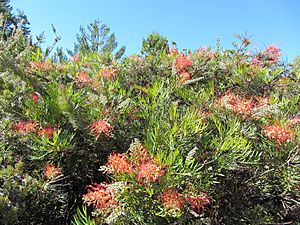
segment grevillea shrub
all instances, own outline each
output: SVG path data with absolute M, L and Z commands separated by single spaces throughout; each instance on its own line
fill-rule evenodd
M 55 58 L 45 58 L 39 47 L 33 48 L 20 36 L 1 44 L 0 59 L 1 85 L 0 96 L 1 134 L 0 145 L 1 149 L 0 218 L 1 224 L 116 224 L 299 224 L 300 199 L 299 114 L 300 87 L 299 77 L 290 72 L 289 68 L 280 61 L 281 51 L 276 45 L 270 45 L 260 51 L 252 51 L 250 39 L 240 37 L 240 42 L 231 49 L 211 48 L 202 47 L 194 52 L 178 52 L 175 44 L 168 50 L 167 39 L 153 34 L 143 42 L 143 52 L 118 60 L 110 53 L 103 54 L 92 52 L 83 54 L 79 53 L 69 60 L 62 60 L 59 64 Z

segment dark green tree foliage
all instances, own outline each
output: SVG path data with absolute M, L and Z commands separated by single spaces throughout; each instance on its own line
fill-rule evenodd
M 4 20 L 4 24 L 0 26 L 0 30 L 1 36 L 3 36 L 6 41 L 7 37 L 11 36 L 14 30 L 18 28 L 18 26 L 21 26 L 21 29 L 25 36 L 28 36 L 30 32 L 29 27 L 29 22 L 26 15 L 22 12 L 20 11 L 19 10 L 17 15 L 13 14 L 12 12 L 12 8 L 9 3 L 10 3 L 10 0 L 1 0 L 0 3 L 0 19 Z
M 168 51 L 168 42 L 167 38 L 157 33 L 152 33 L 146 38 L 148 39 L 143 39 L 141 53 L 145 55 L 151 55 L 156 56 L 162 53 L 167 53 Z
M 77 42 L 75 43 L 74 50 L 73 54 L 77 54 L 79 53 L 83 54 L 92 53 L 102 53 L 102 54 L 115 52 L 115 56 L 117 59 L 122 57 L 125 51 L 125 46 L 123 46 L 119 49 L 117 49 L 118 43 L 114 33 L 111 33 L 111 29 L 105 24 L 102 24 L 99 20 L 95 20 L 95 21 L 87 26 L 87 30 L 81 26 L 77 35 Z

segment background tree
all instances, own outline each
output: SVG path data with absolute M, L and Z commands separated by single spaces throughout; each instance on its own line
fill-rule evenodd
M 121 58 L 125 51 L 125 46 L 123 46 L 117 50 L 118 43 L 116 40 L 115 34 L 111 33 L 111 29 L 106 24 L 102 24 L 99 20 L 95 20 L 95 21 L 87 26 L 87 30 L 81 26 L 77 35 L 77 40 L 74 44 L 74 52 L 70 54 L 76 54 L 80 53 L 84 54 L 91 53 L 111 53 L 115 51 L 115 58 Z
M 9 3 L 10 3 L 10 0 L 1 0 L 0 3 L 0 14 L 2 18 L 0 18 L 4 20 L 3 27 L 1 23 L 0 30 L 0 32 L 6 41 L 7 37 L 12 35 L 13 31 L 13 30 L 18 28 L 18 26 L 21 26 L 21 30 L 22 30 L 25 36 L 28 36 L 30 32 L 29 25 L 30 24 L 27 18 L 27 16 L 21 11 L 19 9 L 17 15 L 13 14 L 12 12 L 12 8 Z
M 167 38 L 157 33 L 152 33 L 145 39 L 143 39 L 141 53 L 147 55 L 152 55 L 156 56 L 162 53 L 167 53 L 168 51 L 168 42 Z

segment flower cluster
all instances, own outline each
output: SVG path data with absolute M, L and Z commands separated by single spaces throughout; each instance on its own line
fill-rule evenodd
M 159 199 L 163 204 L 166 209 L 181 209 L 183 205 L 183 200 L 181 196 L 178 192 L 178 191 L 171 189 L 167 189 L 166 191 L 162 193 L 159 197 Z
M 52 179 L 60 175 L 61 175 L 61 168 L 54 165 L 54 164 L 51 164 L 47 165 L 44 169 L 44 174 L 47 180 Z
M 287 127 L 283 127 L 279 125 L 268 125 L 264 127 L 263 128 L 263 132 L 265 136 L 271 140 L 277 141 L 280 145 L 281 144 L 287 141 L 293 141 L 295 135 L 293 131 L 292 131 Z
M 186 202 L 190 205 L 193 210 L 199 213 L 204 209 L 204 206 L 210 204 L 210 201 L 206 193 L 202 192 L 196 196 L 186 195 L 184 197 L 185 202 Z
M 113 130 L 113 128 L 107 121 L 107 119 L 102 119 L 104 120 L 99 120 L 95 121 L 90 125 L 90 129 L 92 133 L 97 134 L 95 135 L 99 138 L 102 134 L 102 133 L 108 137 L 110 137 Z
M 281 55 L 281 49 L 275 45 L 269 45 L 271 46 L 267 46 L 264 51 L 258 53 L 253 59 L 251 63 L 254 66 L 262 66 L 266 64 L 266 63 L 269 64 L 273 65 L 280 61 L 279 60 L 279 59 Z
M 286 125 L 288 126 L 286 127 L 294 127 L 299 124 L 300 124 L 300 118 L 296 117 L 288 120 Z
M 117 74 L 117 70 L 113 68 L 105 68 L 101 70 L 100 70 L 99 74 L 101 75 L 99 76 L 102 76 L 107 79 L 111 79 Z
M 174 55 L 178 55 L 178 50 L 176 46 L 177 45 L 173 45 L 169 50 L 169 53 L 172 57 Z
M 109 167 L 115 172 L 119 174 L 124 173 L 129 173 L 133 171 L 132 165 L 129 162 L 125 154 L 120 154 L 115 152 L 109 156 L 108 159 L 107 166 Z
M 192 63 L 191 59 L 184 54 L 181 54 L 177 56 L 176 61 L 175 68 L 176 66 L 176 71 L 178 75 L 180 82 L 181 83 L 183 83 L 191 78 L 190 74 L 187 70 L 188 67 L 192 65 Z
M 83 198 L 84 202 L 98 209 L 102 209 L 103 210 L 111 208 L 117 205 L 116 195 L 116 191 L 110 187 L 106 182 L 99 184 L 96 183 L 92 185 L 88 185 L 87 187 L 88 189 L 88 193 L 84 195 L 83 194 Z
M 17 133 L 24 134 L 33 133 L 37 131 L 37 123 L 35 121 L 29 120 L 27 121 L 20 121 L 16 123 L 15 122 L 12 126 L 12 129 L 16 131 Z
M 246 117 L 251 115 L 257 110 L 262 108 L 266 106 L 268 102 L 268 98 L 256 97 L 244 98 L 229 91 L 225 94 L 220 97 L 217 102 L 219 107 L 224 107 L 233 111 Z
M 137 180 L 147 184 L 147 183 L 152 182 L 159 182 L 159 178 L 163 175 L 164 175 L 164 172 L 161 167 L 157 164 L 152 162 L 153 161 L 147 161 L 149 162 L 142 163 L 139 168 L 139 170 L 137 176 Z
M 31 62 L 31 65 L 30 63 L 31 70 L 35 70 L 43 72 L 49 72 L 53 69 L 53 65 L 49 62 Z
M 86 72 L 81 71 L 75 78 L 78 86 L 83 86 L 87 84 L 91 84 L 93 80 L 92 79 Z

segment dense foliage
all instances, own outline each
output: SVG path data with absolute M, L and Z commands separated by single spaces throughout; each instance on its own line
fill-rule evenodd
M 192 53 L 178 52 L 175 43 L 169 48 L 167 39 L 157 34 L 152 34 L 144 40 L 141 53 L 120 59 L 110 51 L 79 51 L 69 60 L 46 57 L 39 47 L 31 45 L 20 29 L 16 29 L 11 38 L 2 38 L 0 42 L 0 151 L 0 224 L 7 224 L 234 224 L 300 224 L 300 157 L 299 153 L 300 121 L 299 110 L 300 90 L 299 77 L 280 61 L 280 49 L 273 44 L 258 52 L 251 52 L 251 40 L 241 36 L 232 49 L 222 49 L 217 42 L 216 48 L 200 48 Z

